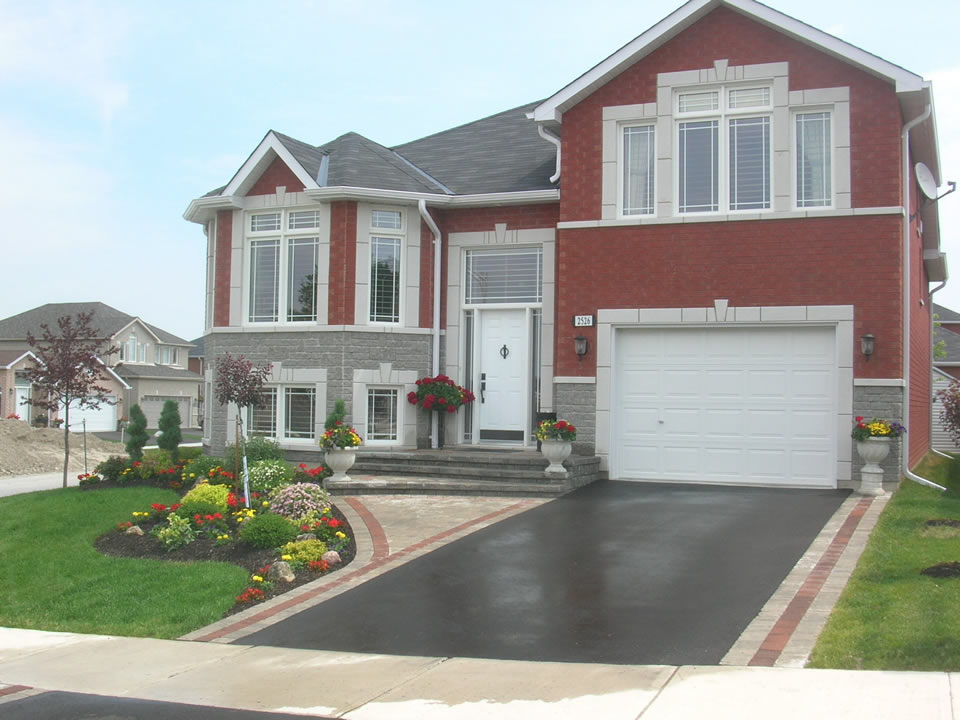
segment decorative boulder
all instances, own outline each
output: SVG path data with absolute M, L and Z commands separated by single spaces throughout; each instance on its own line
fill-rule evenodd
M 296 536 L 296 541 L 298 542 L 310 540 L 316 540 L 317 538 L 316 533 L 304 533 Z
M 332 550 L 327 552 L 322 555 L 322 560 L 331 566 L 339 564 L 342 562 L 341 558 L 338 552 Z
M 133 525 L 125 530 L 124 534 L 128 535 L 143 536 L 144 534 L 143 530 L 137 525 Z
M 274 582 L 280 581 L 289 583 L 294 581 L 295 575 L 289 563 L 285 561 L 279 561 L 272 564 L 267 575 L 267 579 Z

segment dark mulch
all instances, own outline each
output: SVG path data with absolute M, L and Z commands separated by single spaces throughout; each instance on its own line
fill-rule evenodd
M 950 519 L 934 519 L 926 521 L 926 526 L 943 526 L 956 528 L 960 528 L 960 520 Z
M 960 577 L 960 562 L 948 562 L 938 564 L 927 568 L 921 571 L 921 574 L 933 577 L 942 578 L 953 578 Z
M 261 550 L 236 540 L 225 545 L 219 545 L 211 538 L 199 538 L 184 547 L 169 551 L 154 537 L 149 534 L 155 523 L 148 521 L 139 524 L 145 535 L 130 535 L 114 530 L 98 538 L 95 542 L 96 550 L 111 556 L 155 559 L 182 562 L 205 561 L 229 562 L 241 566 L 253 575 L 279 558 L 274 549 Z M 271 588 L 263 588 L 266 600 L 278 596 L 320 577 L 340 570 L 351 562 L 356 557 L 356 540 L 350 524 L 338 508 L 331 504 L 331 514 L 344 523 L 341 530 L 348 536 L 348 543 L 338 551 L 342 562 L 324 573 L 304 569 L 298 572 L 294 581 L 289 583 L 275 582 Z M 84 490 L 114 487 L 148 486 L 169 488 L 169 481 L 156 479 L 152 481 L 137 481 L 133 483 L 119 483 L 103 482 L 82 486 Z M 229 615 L 250 607 L 250 603 L 234 605 L 225 615 Z

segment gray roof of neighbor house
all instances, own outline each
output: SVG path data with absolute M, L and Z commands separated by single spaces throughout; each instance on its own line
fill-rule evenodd
M 204 337 L 202 336 L 191 341 L 192 346 L 188 353 L 188 357 L 204 357 Z
M 120 363 L 113 368 L 118 375 L 125 379 L 157 378 L 170 379 L 179 379 L 195 381 L 203 380 L 200 375 L 190 370 L 163 365 L 151 364 L 146 365 L 128 364 Z
M 943 343 L 943 349 L 946 354 L 942 357 L 934 358 L 934 365 L 960 365 L 960 334 L 943 327 L 934 327 L 932 340 L 935 347 L 941 340 Z
M 106 338 L 111 337 L 135 320 L 139 320 L 155 334 L 161 342 L 173 345 L 190 346 L 189 342 L 172 334 L 100 302 L 81 302 L 77 303 L 49 303 L 13 316 L 0 320 L 0 339 L 18 340 L 25 339 L 29 333 L 39 338 L 42 332 L 41 325 L 46 324 L 54 331 L 60 316 L 74 316 L 79 313 L 93 312 L 92 323 L 95 329 Z
M 944 306 L 934 303 L 933 306 L 933 311 L 939 321 L 951 322 L 960 322 L 960 314 Z

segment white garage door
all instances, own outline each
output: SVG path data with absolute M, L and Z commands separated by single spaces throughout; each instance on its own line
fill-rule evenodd
M 86 407 L 78 407 L 75 401 L 71 403 L 70 412 L 70 428 L 71 432 L 84 432 L 84 420 L 86 420 L 86 432 L 110 432 L 117 431 L 116 396 L 108 396 L 108 402 L 103 402 L 97 410 Z M 64 417 L 62 410 L 59 416 Z
M 787 328 L 731 328 L 626 329 L 616 332 L 615 346 L 612 478 L 739 484 L 836 487 L 836 361 L 834 328 L 815 327 Z
M 147 424 L 149 428 L 157 428 L 164 404 L 168 400 L 172 400 L 177 403 L 181 421 L 181 427 L 189 426 L 190 422 L 190 404 L 191 398 L 183 396 L 143 396 L 141 399 L 141 407 L 147 419 Z

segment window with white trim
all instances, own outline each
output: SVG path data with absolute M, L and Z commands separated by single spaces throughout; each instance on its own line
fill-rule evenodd
M 542 247 L 530 248 L 486 250 L 469 250 L 466 254 L 465 304 L 520 303 L 528 304 L 542 302 L 542 279 L 543 272 Z
M 796 112 L 794 119 L 796 176 L 795 174 L 796 204 L 797 208 L 820 207 L 828 207 L 832 205 L 832 141 L 831 114 L 828 110 L 815 112 Z
M 159 356 L 158 363 L 164 365 L 177 365 L 179 357 L 179 349 L 175 347 L 167 346 L 158 347 L 158 352 Z
M 675 96 L 677 159 L 677 209 L 680 214 L 725 211 L 753 211 L 770 209 L 772 197 L 771 166 L 772 141 L 771 126 L 772 101 L 770 86 L 719 88 L 703 91 L 678 91 Z
M 263 389 L 263 400 L 259 405 L 248 408 L 247 416 L 248 430 L 249 434 L 266 436 L 277 440 L 314 440 L 316 436 L 316 389 L 312 386 L 270 386 Z
M 370 259 L 369 308 L 368 319 L 371 323 L 397 324 L 401 322 L 402 257 L 403 247 L 403 213 L 398 210 L 376 210 L 371 210 Z
M 399 402 L 399 391 L 395 388 L 375 388 L 367 388 L 367 408 L 366 439 L 367 443 L 386 442 L 395 443 L 399 438 L 400 419 L 399 414 L 401 406 Z
M 247 318 L 249 323 L 282 323 L 315 322 L 317 318 L 317 284 L 320 212 L 316 210 L 290 210 L 250 214 L 248 228 L 249 270 L 247 294 Z
M 621 127 L 622 159 L 622 215 L 652 215 L 655 210 L 654 186 L 656 155 L 655 128 L 651 123 L 642 125 L 626 125 Z

